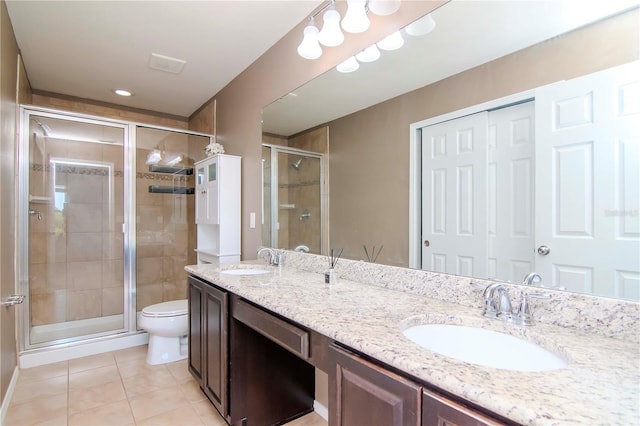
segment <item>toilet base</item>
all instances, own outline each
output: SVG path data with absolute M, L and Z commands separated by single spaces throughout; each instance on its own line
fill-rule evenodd
M 166 337 L 154 335 L 150 335 L 149 338 L 148 348 L 146 362 L 151 365 L 155 365 L 173 362 L 186 359 L 188 354 L 187 347 L 185 344 L 181 344 L 181 340 L 186 340 L 186 337 Z

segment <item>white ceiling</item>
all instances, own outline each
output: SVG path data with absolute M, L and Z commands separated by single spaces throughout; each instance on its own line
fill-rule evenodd
M 46 91 L 187 117 L 214 95 L 306 17 L 320 4 L 322 0 L 201 1 L 39 1 L 7 0 L 7 8 L 33 90 Z M 177 75 L 148 68 L 148 63 L 152 52 L 187 61 L 181 74 Z M 123 88 L 135 93 L 131 98 L 121 98 L 111 91 L 116 88 Z

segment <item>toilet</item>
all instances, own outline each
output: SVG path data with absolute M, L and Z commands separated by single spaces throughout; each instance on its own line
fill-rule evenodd
M 188 300 L 184 299 L 160 303 L 148 306 L 143 309 L 139 315 L 138 326 L 149 333 L 149 339 L 147 355 L 146 359 L 148 364 L 154 365 L 167 363 L 185 359 L 187 355 L 188 311 Z

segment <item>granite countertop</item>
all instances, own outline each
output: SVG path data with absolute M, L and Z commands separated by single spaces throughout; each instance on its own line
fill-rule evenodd
M 635 425 L 640 424 L 640 349 L 638 343 L 593 334 L 574 329 L 544 324 L 524 328 L 481 317 L 480 310 L 411 293 L 340 279 L 333 285 L 324 284 L 324 275 L 291 268 L 269 268 L 271 273 L 253 276 L 220 274 L 221 267 L 213 265 L 186 266 L 185 270 L 270 310 L 422 380 L 516 422 L 535 425 Z M 420 347 L 401 334 L 404 328 L 423 323 L 443 323 L 478 326 L 526 338 L 569 359 L 569 365 L 561 370 L 545 372 L 525 372 L 502 370 L 474 365 L 442 356 Z M 222 269 L 256 266 L 254 262 L 223 265 Z

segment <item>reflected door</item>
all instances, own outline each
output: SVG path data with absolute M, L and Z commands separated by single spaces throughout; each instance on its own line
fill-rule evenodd
M 573 291 L 640 300 L 640 102 L 640 63 L 637 62 L 542 88 L 536 95 L 536 187 L 540 189 L 536 195 L 536 271 L 542 274 L 544 285 L 561 286 Z
M 124 220 L 123 172 L 125 131 L 123 127 L 96 122 L 75 121 L 49 115 L 30 114 L 29 118 L 28 159 L 28 221 L 29 345 L 38 345 L 46 342 L 72 340 L 82 336 L 97 335 L 125 329 L 124 262 L 123 224 Z

